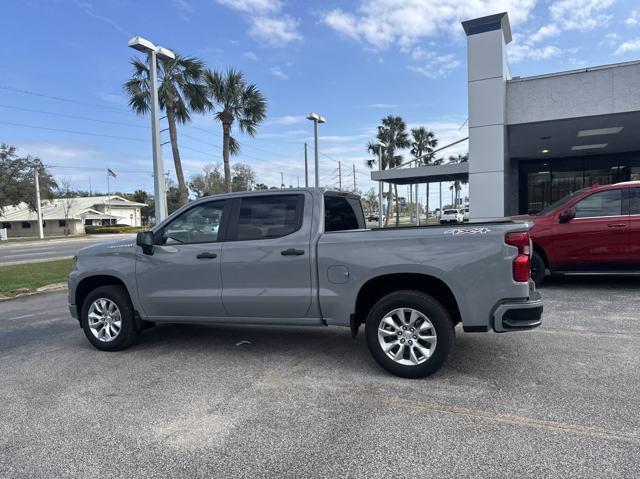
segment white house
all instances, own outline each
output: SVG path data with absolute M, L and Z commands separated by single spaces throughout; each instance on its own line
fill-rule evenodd
M 44 201 L 42 205 L 43 229 L 45 236 L 54 236 L 66 234 L 77 235 L 85 233 L 85 226 L 119 225 L 132 226 L 141 226 L 141 208 L 147 204 L 134 202 L 116 195 L 109 196 L 79 197 L 59 199 Z M 18 205 L 8 207 L 0 217 L 1 227 L 7 229 L 7 237 L 17 237 L 38 236 L 37 213 L 29 208 L 28 204 L 22 203 Z

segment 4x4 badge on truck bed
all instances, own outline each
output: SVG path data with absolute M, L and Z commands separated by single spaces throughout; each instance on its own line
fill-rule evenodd
M 491 230 L 485 227 L 470 227 L 468 228 L 455 228 L 444 231 L 445 235 L 449 234 L 454 236 L 463 235 L 474 235 L 479 234 L 481 235 L 489 233 Z

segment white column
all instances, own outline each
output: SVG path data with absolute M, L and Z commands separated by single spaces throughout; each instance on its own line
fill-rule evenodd
M 507 12 L 463 22 L 463 27 L 467 35 L 468 57 L 468 103 L 469 125 L 469 182 L 470 216 L 471 220 L 479 220 L 505 216 L 505 179 L 507 160 L 506 99 L 506 83 L 510 76 L 506 58 L 506 46 L 511 40 L 511 33 Z

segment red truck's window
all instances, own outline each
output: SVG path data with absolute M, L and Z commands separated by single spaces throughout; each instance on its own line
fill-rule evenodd
M 576 211 L 576 218 L 600 217 L 609 216 L 618 216 L 622 214 L 622 189 L 610 190 L 595 193 L 587 197 L 580 201 L 574 206 Z

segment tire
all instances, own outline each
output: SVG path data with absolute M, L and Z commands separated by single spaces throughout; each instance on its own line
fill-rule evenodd
M 453 322 L 447 310 L 433 297 L 425 293 L 409 290 L 392 292 L 380 299 L 367 314 L 365 333 L 369 350 L 378 364 L 394 375 L 406 378 L 420 378 L 433 374 L 443 366 L 453 348 L 455 336 Z M 384 340 L 390 349 L 389 354 L 398 356 L 401 348 L 400 340 L 404 346 L 401 356 L 394 359 L 390 357 L 381 344 Z M 404 313 L 404 324 L 396 311 L 402 309 L 416 311 L 415 315 L 410 311 Z M 435 341 L 422 339 L 435 336 Z M 389 325 L 389 318 L 395 325 Z M 395 330 L 399 334 L 392 334 Z M 421 352 L 426 350 L 428 354 Z M 409 346 L 410 340 L 413 345 Z
M 81 326 L 89 342 L 99 350 L 108 351 L 118 351 L 126 348 L 134 342 L 138 335 L 135 323 L 134 310 L 127 292 L 122 286 L 112 285 L 106 285 L 97 288 L 89 293 L 83 303 L 81 311 Z M 105 318 L 104 311 L 108 311 L 108 319 L 97 320 L 96 318 Z M 120 319 L 118 328 L 116 319 Z M 94 322 L 94 328 L 89 324 Z M 92 312 L 92 319 L 88 316 Z M 115 304 L 115 309 L 110 306 Z
M 531 258 L 531 277 L 537 287 L 541 285 L 544 281 L 546 272 L 546 265 L 543 258 L 537 251 L 533 251 Z

